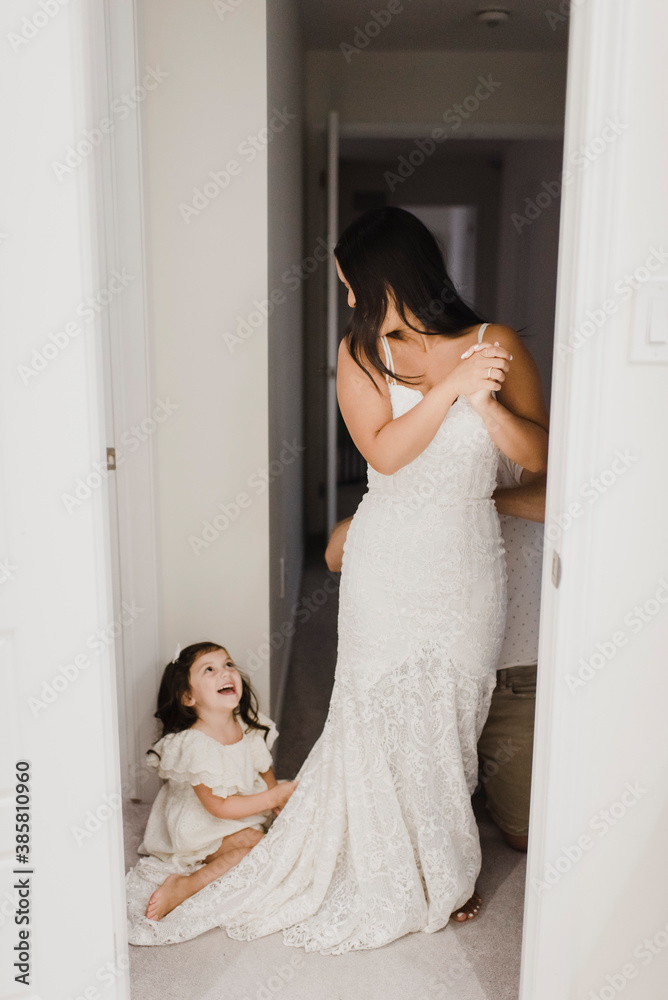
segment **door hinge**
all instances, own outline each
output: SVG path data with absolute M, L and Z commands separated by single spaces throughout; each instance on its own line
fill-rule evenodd
M 106 451 L 107 455 L 107 471 L 116 471 L 117 466 L 116 463 L 116 452 L 114 447 L 108 447 Z
M 551 576 L 552 582 L 555 588 L 559 587 L 561 576 L 561 560 L 559 554 L 554 550 L 553 555 L 551 571 Z

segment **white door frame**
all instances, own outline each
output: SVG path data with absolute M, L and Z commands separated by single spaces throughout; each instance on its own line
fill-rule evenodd
M 559 590 L 552 584 L 552 551 L 548 545 L 544 565 L 539 684 L 529 872 L 539 872 L 543 868 L 549 844 L 549 798 L 559 793 L 580 762 L 570 757 L 556 741 L 568 728 L 563 701 L 553 702 L 556 684 L 577 641 L 587 635 L 587 606 L 571 568 L 581 565 L 586 552 L 575 550 L 576 533 L 561 540 L 559 554 L 566 569 Z M 618 86 L 624 63 L 621 55 L 628 4 L 622 0 L 593 0 L 573 8 L 569 60 L 565 155 L 584 142 L 598 124 L 612 86 Z M 583 351 L 569 358 L 555 358 L 552 435 L 546 521 L 563 510 L 573 484 L 589 474 L 601 431 L 597 423 L 597 397 L 603 394 L 602 370 L 595 352 Z M 607 275 L 605 254 L 600 252 L 613 221 L 609 210 L 619 189 L 613 161 L 603 183 L 592 191 L 584 173 L 565 191 L 562 204 L 556 337 L 565 339 L 570 325 L 585 305 L 585 287 L 600 286 L 603 299 Z M 545 901 L 527 891 L 522 970 L 521 1000 L 562 1000 L 571 994 L 573 966 L 567 953 L 560 962 L 548 961 L 553 940 L 546 932 Z M 153 632 L 137 640 L 136 656 L 157 656 L 157 624 L 155 528 L 152 504 L 145 504 L 145 494 L 135 492 L 141 482 L 152 484 L 152 465 L 148 448 L 142 460 L 142 473 L 126 481 L 127 489 L 119 492 L 119 521 L 128 510 L 132 517 L 144 518 L 153 555 L 138 565 L 128 564 L 127 593 L 147 593 Z M 139 323 L 130 337 L 131 324 L 124 322 L 123 360 L 126 364 L 134 348 L 143 353 L 135 399 L 128 398 L 127 412 L 114 411 L 115 427 L 122 432 L 135 417 L 131 408 L 151 406 L 150 369 L 146 355 L 147 335 L 143 293 L 141 308 L 134 314 Z M 143 217 L 141 201 L 141 147 L 137 133 L 134 148 L 121 151 L 118 136 L 115 188 L 119 202 L 114 211 L 123 219 L 122 205 L 135 204 L 137 220 Z M 545 138 L 554 131 L 481 127 L 462 132 L 458 137 Z M 123 12 L 124 54 L 135 53 L 135 8 L 133 0 L 119 0 L 113 7 Z M 340 136 L 397 134 L 400 129 L 341 124 Z M 129 246 L 133 246 L 143 283 L 143 236 L 126 217 Z M 137 557 L 143 549 L 129 522 L 120 533 L 123 552 L 130 548 Z M 425 134 L 408 125 L 403 136 Z M 588 436 L 577 432 L 584 420 L 591 432 Z M 130 62 L 121 58 L 117 65 L 130 73 Z M 120 162 L 131 165 L 129 175 L 121 171 Z M 114 29 L 109 0 L 111 36 Z
M 633 497 L 618 485 L 593 514 L 577 512 L 575 500 L 601 467 L 625 419 L 620 415 L 611 430 L 611 415 L 630 405 L 645 413 L 638 386 L 651 393 L 658 382 L 656 369 L 630 371 L 630 347 L 640 334 L 638 307 L 609 298 L 628 265 L 628 246 L 659 246 L 666 225 L 655 221 L 666 208 L 665 192 L 644 190 L 644 163 L 654 141 L 666 160 L 661 120 L 667 89 L 660 52 L 667 22 L 665 6 L 657 0 L 645 0 L 632 8 L 628 0 L 591 0 L 571 8 L 564 162 L 572 175 L 562 194 L 549 465 L 533 780 L 521 976 L 520 1000 L 613 996 L 630 985 L 624 996 L 656 998 L 665 985 L 665 956 L 645 972 L 636 947 L 647 934 L 647 923 L 665 936 L 665 901 L 646 892 L 654 877 L 660 886 L 665 853 L 644 849 L 665 823 L 665 782 L 656 781 L 647 802 L 609 830 L 602 846 L 592 823 L 603 800 L 607 806 L 624 787 L 625 777 L 661 773 L 662 733 L 642 731 L 648 700 L 665 699 L 665 619 L 656 637 L 655 664 L 647 656 L 647 631 L 618 653 L 613 667 L 601 669 L 583 694 L 567 682 L 580 674 L 581 656 L 599 647 L 602 621 L 620 629 L 625 619 L 614 614 L 614 590 L 633 607 L 636 581 L 627 587 L 620 559 L 620 579 L 609 579 L 611 560 L 619 550 L 619 529 L 653 538 L 655 553 L 638 552 L 630 565 L 644 588 L 655 578 L 644 579 L 644 563 L 660 562 L 666 549 L 664 519 L 655 515 L 666 498 L 656 499 L 661 468 L 665 487 L 665 453 L 657 450 L 656 438 L 666 419 L 665 382 L 637 474 Z M 606 327 L 573 349 L 573 331 L 584 331 L 584 318 L 594 303 L 613 302 L 615 314 Z M 583 169 L 582 150 L 593 149 L 605 128 L 613 138 L 608 148 Z M 623 904 L 633 885 L 644 886 L 638 911 Z M 629 439 L 644 443 L 630 410 L 627 419 Z M 623 138 L 616 139 L 609 122 L 624 124 Z M 639 532 L 637 510 L 646 523 Z M 629 639 L 624 629 L 613 634 Z M 638 206 L 636 214 L 622 205 Z
M 149 417 L 156 404 L 148 313 L 147 260 L 142 149 L 142 90 L 135 91 L 141 102 L 129 119 L 119 122 L 104 149 L 106 181 L 100 212 L 107 268 L 133 276 L 128 286 L 110 305 L 106 379 L 110 393 L 108 446 L 116 449 L 117 471 L 108 478 L 110 499 L 115 510 L 112 545 L 114 556 L 114 593 L 118 613 L 125 604 L 141 609 L 131 627 L 124 629 L 117 641 L 122 786 L 124 798 L 140 799 L 150 793 L 142 761 L 154 735 L 151 712 L 159 679 L 158 567 L 155 479 L 155 437 Z M 138 14 L 136 0 L 104 0 L 107 72 L 98 74 L 100 116 L 107 114 L 112 100 L 139 88 L 144 69 L 138 66 Z

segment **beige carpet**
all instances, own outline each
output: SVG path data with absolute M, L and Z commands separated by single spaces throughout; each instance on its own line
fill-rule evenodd
M 452 924 L 436 934 L 413 933 L 381 949 L 338 956 L 323 956 L 284 946 L 281 933 L 251 942 L 232 941 L 222 930 L 213 930 L 192 941 L 164 947 L 130 947 L 132 1000 L 289 1000 L 494 1000 L 518 1000 L 525 867 L 525 857 L 507 848 L 495 826 L 489 820 L 478 795 L 473 799 L 479 820 L 484 863 L 478 885 L 484 903 L 479 917 L 464 925 Z M 336 592 L 298 628 L 294 638 L 288 682 L 275 756 L 277 776 L 293 777 L 322 729 L 331 692 L 336 656 Z M 124 807 L 126 866 L 134 864 L 150 806 L 128 803 Z M 309 552 L 303 576 L 303 600 L 320 588 L 328 575 L 318 544 Z

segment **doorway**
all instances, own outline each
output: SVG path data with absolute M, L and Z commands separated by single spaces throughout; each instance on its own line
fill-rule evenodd
M 348 135 L 344 124 L 338 144 L 337 216 L 339 233 L 367 208 L 393 204 L 415 213 L 441 241 L 449 270 L 461 294 L 489 321 L 507 324 L 520 331 L 540 371 L 546 402 L 550 401 L 560 204 L 558 195 L 532 222 L 519 223 L 536 193 L 541 192 L 541 179 L 559 177 L 564 144 L 561 137 L 474 139 L 453 139 L 436 148 L 433 154 L 403 181 L 399 170 L 415 147 L 416 138 L 383 135 L 373 138 Z M 327 410 L 336 427 L 319 442 L 315 436 L 320 420 L 309 421 L 312 437 L 305 456 L 306 495 L 320 465 L 317 455 L 335 440 L 336 460 L 328 463 L 325 471 L 337 479 L 323 488 L 327 496 L 336 496 L 336 509 L 316 533 L 314 524 L 306 526 L 316 551 L 335 523 L 353 514 L 366 488 L 366 463 L 352 441 L 337 406 Z M 350 312 L 342 285 L 335 276 L 336 320 L 336 345 L 328 350 L 334 358 Z M 315 301 L 322 291 L 314 282 L 306 291 Z M 309 326 L 309 339 L 317 332 Z

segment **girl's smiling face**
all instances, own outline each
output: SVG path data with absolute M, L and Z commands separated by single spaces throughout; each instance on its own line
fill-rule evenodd
M 242 693 L 242 683 L 240 674 L 226 650 L 222 649 L 203 654 L 194 661 L 189 671 L 189 693 L 185 695 L 183 701 L 185 705 L 195 708 L 200 718 L 203 712 L 226 710 L 231 711 L 238 706 Z

